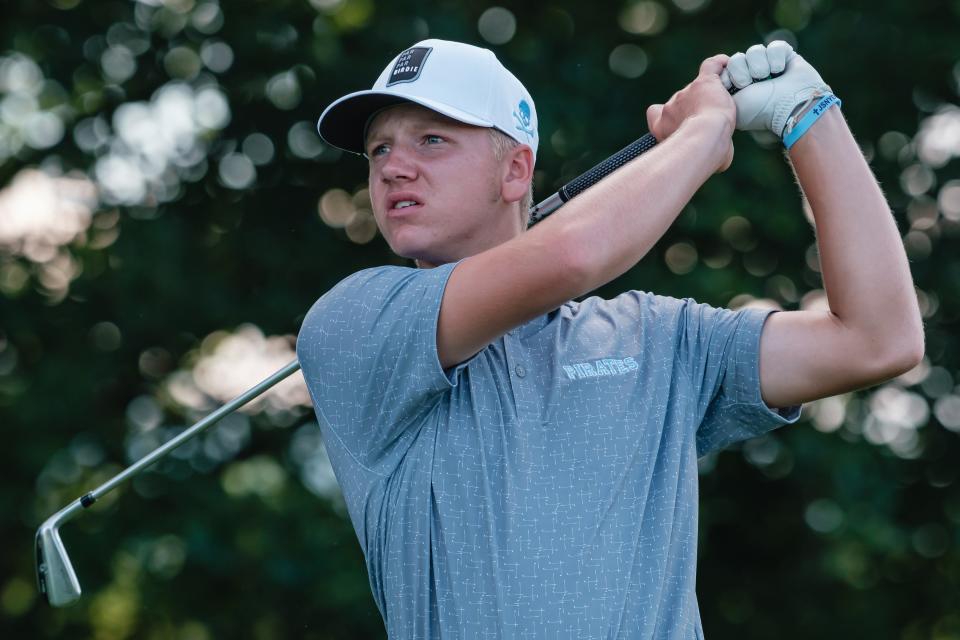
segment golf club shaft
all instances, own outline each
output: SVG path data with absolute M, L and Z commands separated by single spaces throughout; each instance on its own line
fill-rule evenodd
M 84 506 L 88 506 L 123 482 L 151 465 L 222 418 L 255 398 L 300 369 L 299 361 L 294 360 L 256 385 L 217 409 L 178 435 L 151 452 L 80 499 Z

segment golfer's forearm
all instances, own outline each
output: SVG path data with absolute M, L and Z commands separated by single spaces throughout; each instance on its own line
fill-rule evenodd
M 717 170 L 730 135 L 729 126 L 716 117 L 690 118 L 672 135 L 653 149 L 611 174 L 567 204 L 552 216 L 555 230 L 561 234 L 581 282 L 583 294 L 612 280 L 625 272 L 640 260 L 666 231 L 698 188 Z
M 887 203 L 839 109 L 831 107 L 791 149 L 790 157 L 798 179 L 811 207 L 815 221 L 822 275 L 831 311 L 856 339 L 861 339 L 874 353 L 887 354 L 893 359 L 922 350 L 923 334 L 922 323 L 911 275 L 901 238 Z

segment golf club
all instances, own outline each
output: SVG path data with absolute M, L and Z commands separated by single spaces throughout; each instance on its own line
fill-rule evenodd
M 85 494 L 48 518 L 40 527 L 36 535 L 36 576 L 39 590 L 53 606 L 65 606 L 78 600 L 81 594 L 80 584 L 59 534 L 60 527 L 75 516 L 91 506 L 105 494 L 151 465 L 225 416 L 249 402 L 300 369 L 299 361 L 294 360 L 247 391 L 236 397 L 90 492 Z M 559 208 L 566 202 L 625 164 L 655 146 L 658 141 L 648 133 L 566 184 L 557 192 L 531 208 L 528 226 L 532 226 Z
M 294 360 L 258 384 L 219 408 L 90 492 L 77 499 L 47 519 L 39 528 L 36 537 L 36 567 L 38 587 L 52 606 L 64 606 L 77 600 L 81 593 L 79 582 L 59 535 L 59 528 L 77 514 L 93 505 L 97 500 L 120 484 L 154 463 L 179 446 L 222 418 L 263 393 L 301 368 L 299 362 Z

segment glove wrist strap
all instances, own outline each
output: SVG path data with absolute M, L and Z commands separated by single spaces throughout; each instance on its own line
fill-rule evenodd
M 841 107 L 841 100 L 831 93 L 811 99 L 816 101 L 812 108 L 807 109 L 805 104 L 798 112 L 797 117 L 800 119 L 793 125 L 793 117 L 788 121 L 784 131 L 783 143 L 785 148 L 789 150 L 819 118 L 823 114 L 833 105 Z

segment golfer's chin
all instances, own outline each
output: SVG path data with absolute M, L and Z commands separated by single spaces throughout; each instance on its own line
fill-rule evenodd
M 451 261 L 450 259 L 434 250 L 433 248 L 423 243 L 404 242 L 395 240 L 394 242 L 388 242 L 392 250 L 396 255 L 416 261 L 419 267 L 424 268 L 431 268 Z
M 388 233 L 383 234 L 393 253 L 401 257 L 417 261 L 422 267 L 430 267 L 455 261 L 448 253 L 437 246 L 438 242 L 434 237 L 424 235 L 425 229 L 412 225 L 399 225 L 396 227 L 387 229 Z
M 415 262 L 418 268 L 431 268 L 454 261 L 444 257 L 439 257 L 433 254 L 426 254 L 421 252 L 404 255 L 405 254 L 398 254 Z

